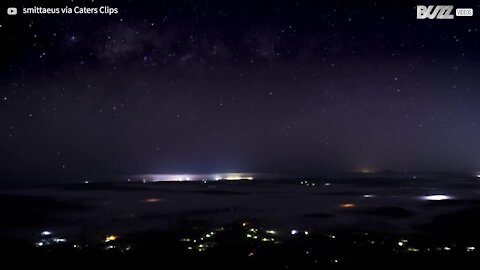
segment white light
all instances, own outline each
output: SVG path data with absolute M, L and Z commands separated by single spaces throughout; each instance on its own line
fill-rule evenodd
M 44 236 L 48 236 L 52 234 L 52 232 L 48 231 L 45 231 L 41 232 L 41 235 Z
M 469 251 L 474 251 L 475 249 L 475 247 L 469 247 L 465 248 L 467 249 L 467 251 L 471 252 Z
M 67 242 L 66 241 L 66 239 L 64 238 L 53 238 L 53 241 L 57 243 Z
M 220 177 L 216 177 L 215 180 L 218 181 L 222 179 Z
M 291 231 L 291 235 L 295 235 L 298 234 L 298 230 L 294 230 L 296 229 L 292 230 Z
M 365 198 L 374 198 L 375 196 L 376 195 L 367 194 L 362 196 Z
M 305 231 L 304 234 L 307 235 L 310 233 L 307 231 Z
M 399 243 L 398 241 L 398 244 L 399 246 L 403 246 L 404 244 L 404 243 L 400 241 Z
M 426 200 L 433 201 L 439 201 L 452 199 L 452 197 L 445 195 L 439 194 L 435 194 L 437 195 L 430 195 L 422 197 Z
M 87 180 L 85 180 L 84 183 L 87 184 L 90 182 Z

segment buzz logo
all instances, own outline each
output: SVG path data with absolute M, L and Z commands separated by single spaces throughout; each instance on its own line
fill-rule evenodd
M 432 19 L 454 19 L 454 15 L 452 13 L 454 6 L 450 5 L 436 5 L 438 6 L 431 5 L 427 6 L 421 5 L 417 5 L 417 19 L 427 19 L 425 18 Z

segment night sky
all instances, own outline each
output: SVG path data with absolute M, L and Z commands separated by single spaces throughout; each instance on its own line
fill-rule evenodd
M 88 175 L 97 174 L 164 173 L 261 172 L 319 173 L 369 170 L 446 171 L 480 171 L 480 5 L 474 1 L 356 1 L 193 1 L 72 1 L 35 1 L 38 6 L 48 7 L 79 6 L 99 7 L 105 5 L 119 9 L 117 15 L 27 15 L 7 16 L 6 7 L 11 6 L 22 7 L 21 1 L 2 2 L 0 22 L 0 173 L 50 175 L 65 174 Z M 447 4 L 474 9 L 474 17 L 457 17 L 452 20 L 417 20 L 415 5 L 428 4 Z M 34 7 L 34 3 L 23 2 L 25 7 Z

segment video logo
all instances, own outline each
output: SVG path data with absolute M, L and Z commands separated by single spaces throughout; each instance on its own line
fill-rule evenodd
M 417 5 L 417 19 L 427 19 L 425 18 L 432 19 L 454 19 L 454 15 L 452 13 L 454 6 L 448 5 L 450 6 L 440 6 L 442 5 L 435 6 L 431 5 L 429 6 Z
M 9 7 L 8 9 L 7 7 L 7 14 L 10 15 L 17 15 L 17 8 L 13 7 Z

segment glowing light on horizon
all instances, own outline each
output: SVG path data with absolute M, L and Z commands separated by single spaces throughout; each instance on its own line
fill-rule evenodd
M 441 194 L 437 194 L 433 195 L 429 195 L 421 197 L 425 200 L 432 201 L 437 201 L 448 200 L 452 199 L 452 197 L 447 195 Z
M 145 199 L 144 202 L 151 203 L 155 203 L 160 202 L 163 200 L 159 198 L 147 198 L 149 199 Z
M 253 180 L 253 177 L 240 177 L 235 176 L 231 177 L 227 177 L 223 179 L 227 180 L 231 180 L 235 181 L 242 180 Z
M 253 180 L 254 178 L 251 174 L 245 173 L 217 173 L 215 174 L 159 174 L 143 175 L 143 182 L 151 182 L 174 181 L 201 181 L 205 182 L 213 180 L 217 181 L 222 180 L 236 181 L 245 180 Z
M 352 203 L 347 203 L 343 204 L 340 204 L 339 207 L 342 208 L 352 208 L 356 207 L 356 205 Z

